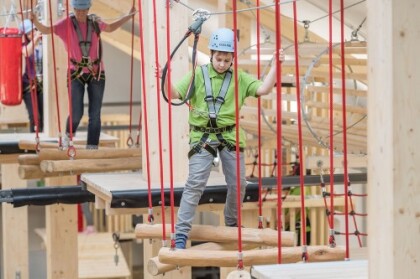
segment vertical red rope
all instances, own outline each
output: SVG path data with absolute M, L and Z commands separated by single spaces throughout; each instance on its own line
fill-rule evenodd
M 262 201 L 262 157 L 261 155 L 262 151 L 261 144 L 262 146 L 261 138 L 262 128 L 261 130 L 262 125 L 261 116 L 261 98 L 258 98 L 257 102 L 258 108 L 258 154 L 257 152 L 258 158 L 258 194 L 259 192 L 258 201 L 259 215 L 258 228 L 263 229 L 263 222 Z M 256 4 L 257 6 L 256 16 L 257 24 L 257 75 L 258 79 L 261 79 L 261 61 L 260 30 L 260 11 L 259 7 L 261 1 L 257 0 Z
M 62 146 L 61 138 L 60 135 L 62 134 L 61 121 L 61 116 L 59 102 L 59 93 L 57 75 L 56 70 L 54 70 L 53 73 L 54 77 L 54 81 L 55 95 L 56 100 L 55 105 L 56 103 L 57 116 L 57 120 L 59 139 L 58 138 L 59 144 L 59 146 Z M 53 69 L 57 69 L 56 55 L 55 46 L 55 41 L 54 26 L 52 20 L 52 15 L 51 0 L 49 2 L 49 16 L 51 32 L 52 55 L 53 61 Z M 67 17 L 68 15 L 68 2 L 67 4 Z
M 335 245 L 334 234 L 333 235 L 334 223 L 334 161 L 334 119 L 334 96 L 333 65 L 333 31 L 332 14 L 333 16 L 332 0 L 329 0 L 329 86 L 329 109 L 330 107 L 329 116 L 329 141 L 330 149 L 329 147 L 330 171 L 330 215 L 328 216 L 329 220 L 330 231 L 329 242 L 330 245 Z
M 236 131 L 236 169 L 237 177 L 236 175 L 237 189 L 237 206 L 238 244 L 238 252 L 240 256 L 238 256 L 238 269 L 243 269 L 242 250 L 242 229 L 241 231 L 242 224 L 241 203 L 242 205 L 241 196 L 241 189 L 240 166 L 240 152 L 239 124 L 240 120 L 239 111 L 239 101 L 238 78 L 238 62 L 237 57 L 238 43 L 237 15 L 237 11 L 236 0 L 232 0 L 233 14 L 233 20 L 234 42 L 234 75 L 235 93 Z
M 348 179 L 347 156 L 347 133 L 346 126 L 347 128 L 346 107 L 346 88 L 345 55 L 345 49 L 344 26 L 344 1 L 340 0 L 341 33 L 341 63 L 342 95 L 342 106 L 343 134 L 343 153 L 344 180 L 345 202 L 345 232 L 346 254 L 346 258 L 349 259 L 349 221 L 348 214 L 349 210 L 348 199 L 348 186 L 349 182 Z
M 133 78 L 134 58 L 134 34 L 135 20 L 135 16 L 132 17 L 131 32 L 131 46 L 130 67 L 130 94 L 129 115 L 129 136 L 127 140 L 127 144 L 129 147 L 132 146 L 133 142 L 132 135 L 132 118 L 133 98 Z M 135 3 L 135 1 L 133 0 L 132 6 L 134 7 Z
M 294 0 L 293 4 L 294 26 L 294 38 L 295 42 L 294 46 L 295 50 L 296 72 L 296 83 L 297 105 L 298 127 L 298 143 L 299 147 L 300 181 L 300 187 L 301 209 L 301 221 L 300 219 L 301 227 L 301 244 L 304 250 L 303 253 L 304 260 L 308 260 L 306 249 L 307 242 L 306 235 L 306 221 L 305 198 L 304 173 L 303 168 L 303 156 L 304 158 L 303 144 L 301 110 L 300 82 L 299 59 L 298 37 L 297 20 L 297 10 L 296 3 Z
M 277 226 L 278 238 L 278 263 L 281 264 L 282 262 L 282 245 L 281 247 L 282 239 L 283 224 L 282 215 L 282 105 L 281 86 L 282 82 L 281 73 L 282 75 L 279 53 L 280 48 L 281 50 L 281 16 L 280 1 L 276 0 L 275 5 L 275 21 L 276 43 L 275 62 L 274 66 L 276 67 L 276 83 L 277 111 L 276 115 L 277 121 L 276 120 L 277 130 L 277 173 L 277 218 L 278 222 Z
M 68 63 L 67 71 L 68 77 L 67 75 L 68 85 L 68 99 L 69 119 L 69 136 L 71 143 L 73 140 L 73 125 L 72 118 L 73 120 L 72 109 L 72 98 L 71 79 L 70 58 L 70 49 L 67 50 L 67 65 Z M 69 1 L 67 1 L 66 13 L 67 27 L 67 44 L 68 48 L 70 48 L 70 34 L 72 26 L 71 27 L 69 16 Z M 69 145 L 69 150 L 74 147 Z M 50 7 L 50 14 L 52 14 L 51 8 L 51 4 Z
M 173 164 L 172 126 L 172 106 L 171 101 L 167 102 L 168 106 L 168 130 L 169 152 L 169 164 L 170 174 L 169 172 L 170 180 L 170 198 L 171 230 L 173 236 L 175 233 L 175 218 L 174 201 Z M 167 65 L 168 73 L 167 77 L 169 86 L 168 85 L 167 93 L 170 99 L 172 94 L 171 91 L 171 61 L 170 57 L 171 51 L 171 43 L 170 45 L 171 38 L 170 34 L 171 30 L 170 23 L 170 15 L 171 1 L 167 0 L 166 5 L 166 17 L 167 23 L 166 36 L 167 46 L 166 50 L 167 58 Z M 174 248 L 175 246 L 175 240 L 173 237 L 171 240 L 171 247 Z
M 26 54 L 25 59 L 27 72 L 29 76 L 29 82 L 30 90 L 31 104 L 33 113 L 35 129 L 35 136 L 36 142 L 39 142 L 39 135 L 38 102 L 37 97 L 38 87 L 36 75 L 36 62 L 34 57 L 34 62 L 31 69 L 30 66 L 30 56 L 28 50 L 28 44 L 32 42 L 31 48 L 32 52 L 32 56 L 35 52 L 34 33 L 34 28 L 30 29 L 32 39 L 29 43 L 26 39 L 27 30 L 25 30 L 25 25 L 23 24 L 25 19 L 23 15 L 23 5 L 22 0 L 19 2 L 21 15 L 21 19 L 23 28 L 23 35 L 25 38 L 25 50 Z M 35 75 L 34 79 L 30 76 L 31 70 L 32 70 Z M 39 152 L 39 146 L 37 143 L 36 151 Z M 32 6 L 31 9 L 32 11 Z
M 162 225 L 163 223 L 162 230 L 162 240 L 166 242 L 166 231 L 165 208 L 164 186 L 163 175 L 163 170 L 162 139 L 161 116 L 160 90 L 160 84 L 159 75 L 156 75 L 156 92 L 158 115 L 158 135 L 159 155 L 160 177 L 161 195 Z M 156 0 L 153 0 L 153 18 L 154 22 L 153 26 L 154 38 L 155 65 L 156 69 L 159 69 L 159 47 L 158 42 L 157 23 L 158 17 L 157 19 L 156 6 Z
M 145 59 L 144 50 L 144 41 L 143 18 L 143 8 L 140 0 L 138 0 L 139 14 L 139 23 L 140 41 L 141 63 L 141 70 L 142 92 L 143 101 L 142 104 L 143 105 L 142 109 L 144 113 L 145 144 L 146 160 L 147 175 L 148 197 L 148 204 L 149 208 L 148 209 L 149 213 L 148 220 L 149 223 L 153 223 L 154 219 L 153 214 L 153 208 L 151 190 L 150 166 L 149 143 L 148 119 L 147 98 L 145 67 L 144 63 Z M 142 118 L 141 120 L 141 113 L 140 115 L 138 133 L 137 139 L 137 143 L 139 146 L 140 129 Z

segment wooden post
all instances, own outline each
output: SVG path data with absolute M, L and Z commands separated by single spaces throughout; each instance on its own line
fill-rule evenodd
M 47 279 L 75 278 L 78 278 L 77 212 L 76 205 L 66 205 L 61 204 L 46 206 L 46 217 Z M 65 123 L 68 114 L 68 110 L 67 72 L 67 54 L 61 41 L 58 37 L 54 35 L 56 68 L 53 67 L 52 44 L 53 35 L 43 35 L 44 59 L 44 77 L 44 96 L 50 96 L 44 100 L 44 132 L 51 137 L 58 137 L 58 120 L 61 124 L 62 129 L 65 129 Z M 76 185 L 76 176 L 68 176 L 57 178 L 46 178 L 46 186 L 57 185 Z M 45 24 L 50 25 L 48 5 L 51 5 L 52 13 L 52 22 L 54 23 L 59 19 L 57 16 L 57 1 L 45 1 L 44 6 Z M 58 117 L 57 107 L 57 101 L 60 111 L 60 117 Z M 57 89 L 55 86 L 55 78 L 57 78 Z M 65 130 L 60 131 L 64 134 Z
M 14 208 L 11 204 L 2 203 L 2 219 L 3 223 L 2 227 L 3 235 L 3 245 L 2 249 L 3 253 L 3 278 L 20 278 L 25 279 L 29 278 L 29 269 L 28 222 L 28 207 Z M 1 164 L 1 171 L 2 189 L 4 190 L 12 188 L 26 188 L 26 181 L 22 180 L 16 175 L 18 164 Z
M 168 104 L 163 98 L 161 92 L 156 92 L 157 86 L 153 71 L 156 69 L 154 44 L 155 40 L 153 33 L 154 28 L 153 11 L 153 1 L 143 1 L 143 17 L 145 52 L 146 56 L 145 65 L 147 79 L 146 84 L 148 116 L 149 146 L 150 166 L 150 170 L 147 169 L 145 144 L 142 144 L 143 152 L 142 160 L 143 172 L 146 182 L 147 180 L 146 172 L 150 171 L 150 176 L 153 183 L 160 183 L 160 167 L 155 167 L 160 165 L 159 153 L 163 151 L 163 170 L 165 183 L 168 184 L 170 171 L 168 124 L 169 123 Z M 174 166 L 173 175 L 174 182 L 184 182 L 187 176 L 188 160 L 187 154 L 189 150 L 188 141 L 188 134 L 189 130 L 188 121 L 188 108 L 185 106 L 172 106 L 172 144 L 173 156 L 177 162 L 172 165 Z M 171 15 L 171 38 L 170 47 L 172 51 L 183 37 L 191 21 L 191 17 L 185 15 L 185 7 L 174 3 L 170 11 Z M 165 1 L 157 2 L 156 9 L 157 19 L 159 62 L 162 68 L 163 68 L 168 59 L 166 53 L 167 46 L 166 31 L 167 27 L 166 18 L 166 8 Z M 171 62 L 171 79 L 174 84 L 189 72 L 188 47 L 186 40 L 183 45 L 179 48 L 175 56 Z M 142 142 L 145 143 L 145 118 L 146 117 L 142 117 Z M 160 97 L 161 113 L 160 124 L 157 111 L 158 101 L 156 96 Z M 162 138 L 162 146 L 159 145 L 158 134 L 158 127 L 161 126 Z
M 420 168 L 420 155 L 416 147 L 420 141 L 420 131 L 417 123 L 420 118 L 420 95 L 415 93 L 420 86 L 420 69 L 418 65 L 418 52 L 420 25 L 420 6 L 417 0 L 395 1 L 368 0 L 367 5 L 369 23 L 368 28 L 369 43 L 368 48 L 369 65 L 368 124 L 368 175 L 369 278 L 416 278 L 420 272 L 419 260 L 420 256 L 420 182 L 419 178 Z

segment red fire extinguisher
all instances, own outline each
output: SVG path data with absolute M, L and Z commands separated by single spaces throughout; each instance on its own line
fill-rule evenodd
M 18 28 L 0 28 L 0 99 L 2 104 L 12 106 L 21 104 L 22 100 L 22 52 L 22 36 Z

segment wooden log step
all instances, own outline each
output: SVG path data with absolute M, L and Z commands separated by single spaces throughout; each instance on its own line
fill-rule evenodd
M 190 240 L 207 242 L 226 243 L 237 243 L 238 228 L 234 227 L 203 225 L 194 225 L 189 235 Z M 278 246 L 278 231 L 268 228 L 264 229 L 242 228 L 242 239 L 243 243 L 253 243 L 268 246 Z M 162 239 L 162 224 L 156 224 L 152 225 L 148 224 L 137 224 L 135 230 L 136 237 L 143 239 Z M 295 233 L 283 230 L 281 235 L 282 241 L 282 246 L 287 247 L 296 246 Z M 166 228 L 167 238 L 170 238 L 171 226 L 167 223 Z
M 137 157 L 141 156 L 141 152 L 140 148 L 107 148 L 105 149 L 102 148 L 98 149 L 76 149 L 76 156 L 72 159 L 106 159 L 130 157 Z M 65 160 L 70 159 L 68 155 L 67 150 L 63 150 L 55 149 L 47 148 L 49 149 L 41 149 L 38 154 L 40 161 L 47 160 Z
M 158 256 L 149 259 L 147 265 L 147 269 L 150 274 L 154 276 L 162 274 L 176 269 L 183 266 L 178 265 L 161 263 Z M 208 243 L 199 244 L 191 247 L 189 250 L 197 250 L 204 251 L 202 250 L 221 251 L 227 251 L 234 250 L 238 248 L 236 243 L 220 243 L 206 242 Z M 259 246 L 252 244 L 243 244 L 243 250 L 248 250 L 253 249 Z
M 37 151 L 37 144 L 35 141 L 27 140 L 20 140 L 18 143 L 19 148 L 23 150 Z M 42 142 L 42 140 L 39 144 L 39 149 L 49 148 L 54 149 L 59 149 L 58 143 L 57 141 L 51 142 Z M 74 142 L 73 146 L 77 149 L 79 150 L 86 149 L 86 144 L 81 142 L 82 141 L 76 141 L 78 142 Z M 112 149 L 115 147 L 108 145 L 110 144 L 105 141 L 103 143 L 99 142 L 100 149 Z
M 158 256 L 161 263 L 183 266 L 190 266 L 203 267 L 207 266 L 226 267 L 235 267 L 238 263 L 238 251 L 215 251 L 207 250 L 179 249 L 161 248 Z M 345 248 L 340 246 L 333 248 L 326 246 L 308 246 L 307 249 L 309 262 L 317 262 L 340 261 L 345 260 Z M 243 255 L 243 260 L 244 266 L 248 266 L 274 264 L 278 263 L 278 248 L 271 248 L 269 249 L 265 249 L 242 251 Z M 296 263 L 302 261 L 302 247 L 282 247 L 281 250 L 282 255 L 281 259 L 281 263 Z
M 18 174 L 20 178 L 25 180 L 32 179 L 39 179 L 48 177 L 52 177 L 67 176 L 80 174 L 82 173 L 66 172 L 56 172 L 46 173 L 42 171 L 39 165 L 20 165 L 18 168 Z
M 21 165 L 39 165 L 40 163 L 39 157 L 38 154 L 20 154 L 22 155 L 18 155 L 18 163 Z
M 23 150 L 27 150 L 36 151 L 37 149 L 37 144 L 35 141 L 27 140 L 20 140 L 18 143 L 19 148 Z M 57 142 L 40 142 L 38 147 L 40 148 L 38 149 L 49 148 L 53 148 L 58 149 L 59 147 Z M 75 145 L 74 144 L 75 148 L 81 149 L 83 149 L 86 147 L 83 145 Z
M 141 169 L 141 157 L 131 157 L 129 158 L 123 158 L 103 159 L 99 160 L 95 159 L 64 160 L 56 160 L 58 161 L 47 160 L 41 161 L 40 167 L 42 171 L 47 173 L 56 172 L 81 172 L 85 173 L 100 172 L 131 170 Z

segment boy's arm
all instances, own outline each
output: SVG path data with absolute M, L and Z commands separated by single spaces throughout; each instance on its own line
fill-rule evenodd
M 275 64 L 271 67 L 269 72 L 261 85 L 258 89 L 256 93 L 257 96 L 261 96 L 269 94 L 272 90 L 276 81 L 276 72 L 277 74 L 276 67 L 277 63 L 273 63 Z M 283 50 L 280 50 L 279 57 L 280 62 L 284 62 L 284 55 Z M 275 59 L 277 55 L 276 51 L 273 55 Z

